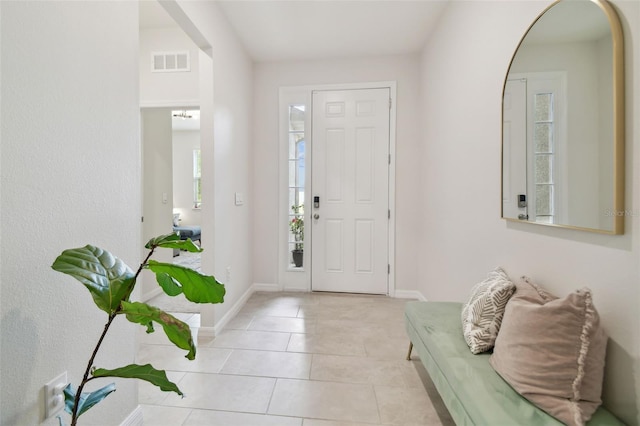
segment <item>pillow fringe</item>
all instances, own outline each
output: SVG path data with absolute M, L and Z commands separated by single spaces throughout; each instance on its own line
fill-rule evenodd
M 585 364 L 589 349 L 590 341 L 590 335 L 594 325 L 594 316 L 595 314 L 592 301 L 591 292 L 587 287 L 581 290 L 584 294 L 584 312 L 585 316 L 580 338 L 581 344 L 577 363 L 578 371 L 572 385 L 573 393 L 573 397 L 571 400 L 571 404 L 574 414 L 574 420 L 577 425 L 583 425 L 582 412 L 578 403 L 581 397 L 580 390 L 585 373 Z

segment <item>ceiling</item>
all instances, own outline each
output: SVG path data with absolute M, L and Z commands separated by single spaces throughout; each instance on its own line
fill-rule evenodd
M 362 56 L 402 54 L 419 52 L 437 23 L 449 0 L 227 0 L 207 0 L 216 2 L 254 61 L 261 62 L 339 58 Z M 156 1 L 140 1 L 140 28 L 159 28 L 176 25 Z

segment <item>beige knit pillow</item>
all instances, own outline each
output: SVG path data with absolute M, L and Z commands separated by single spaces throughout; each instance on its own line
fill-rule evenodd
M 463 329 L 463 335 L 473 354 L 484 352 L 492 348 L 499 331 L 506 304 L 515 290 L 515 286 L 501 267 L 499 267 L 489 273 L 486 279 L 473 287 L 469 301 L 463 307 L 461 316 Z
M 495 370 L 518 392 L 545 411 L 568 425 L 584 425 L 591 417 L 601 403 L 601 396 L 607 338 L 599 323 L 599 316 L 593 304 L 590 290 L 585 288 L 560 299 L 546 292 L 523 276 L 523 282 L 517 284 L 515 293 L 507 304 L 501 328 L 490 361 Z

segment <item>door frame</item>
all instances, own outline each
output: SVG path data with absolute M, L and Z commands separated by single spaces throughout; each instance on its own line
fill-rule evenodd
M 287 291 L 298 291 L 311 292 L 311 268 L 303 266 L 311 263 L 311 256 L 305 251 L 305 257 L 302 270 L 289 268 L 288 261 L 289 257 L 287 236 L 288 232 L 288 214 L 290 209 L 287 190 L 288 182 L 288 122 L 286 116 L 283 112 L 287 106 L 293 103 L 304 103 L 308 112 L 305 118 L 305 139 L 311 142 L 311 103 L 313 91 L 332 91 L 389 88 L 391 103 L 389 122 L 389 151 L 390 155 L 388 204 L 390 212 L 388 231 L 388 260 L 389 264 L 388 285 L 388 295 L 395 298 L 395 186 L 396 164 L 396 141 L 397 81 L 391 81 L 355 83 L 294 86 L 281 87 L 279 91 L 279 161 L 278 168 L 279 172 L 278 251 L 278 285 L 272 290 Z M 305 194 L 311 195 L 311 147 L 305 147 Z M 310 209 L 305 209 L 305 222 L 311 224 Z M 311 232 L 307 232 L 305 236 L 305 245 L 310 247 Z

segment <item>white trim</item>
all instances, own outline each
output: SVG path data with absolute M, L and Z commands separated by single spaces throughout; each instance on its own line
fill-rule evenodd
M 280 291 L 300 292 L 310 292 L 309 288 L 306 286 L 287 285 Z
M 253 293 L 260 291 L 270 291 L 272 292 L 281 291 L 280 287 L 275 284 L 265 284 L 253 283 L 227 312 L 219 321 L 217 321 L 214 327 L 199 327 L 198 332 L 198 341 L 209 341 L 215 338 L 238 313 L 246 303 Z
M 171 108 L 200 107 L 200 99 L 188 99 L 186 100 L 167 100 L 145 101 L 140 101 L 139 108 L 157 108 L 166 107 Z
M 420 292 L 419 291 L 411 290 L 396 290 L 395 293 L 394 297 L 400 299 L 416 299 L 419 301 L 427 301 L 426 297 Z
M 279 292 L 283 290 L 283 289 L 280 285 L 273 283 L 254 283 L 251 288 L 252 288 L 253 292 Z
M 197 337 L 197 342 L 209 342 L 213 340 L 219 332 L 219 331 L 215 331 L 219 328 L 217 327 L 219 326 L 209 327 L 202 326 L 198 328 Z M 222 327 L 220 327 L 220 331 L 222 330 Z
M 287 169 L 282 162 L 288 160 L 288 146 L 284 129 L 288 128 L 288 123 L 283 123 L 283 105 L 295 102 L 304 102 L 308 111 L 311 111 L 311 92 L 316 91 L 351 90 L 366 89 L 389 88 L 392 102 L 390 111 L 389 134 L 389 152 L 391 156 L 391 163 L 389 167 L 389 197 L 388 202 L 391 213 L 388 236 L 388 254 L 391 271 L 388 277 L 388 295 L 392 297 L 396 296 L 395 281 L 395 251 L 396 225 L 395 221 L 396 149 L 397 105 L 397 81 L 382 81 L 374 82 L 294 86 L 280 87 L 278 112 L 279 122 L 279 187 L 278 240 L 278 282 L 282 284 L 282 288 L 293 291 L 311 291 L 311 271 L 307 266 L 304 271 L 296 270 L 290 270 L 286 265 L 286 260 L 288 256 L 285 239 L 287 223 L 284 218 L 288 217 L 288 194 L 283 190 L 287 185 L 288 178 Z M 305 151 L 306 164 L 305 193 L 311 195 L 311 180 L 310 151 Z M 311 118 L 308 113 L 305 122 L 305 139 L 310 141 Z M 308 256 L 308 251 L 305 251 L 303 265 L 308 265 L 311 260 Z M 311 208 L 304 215 L 310 215 Z M 311 218 L 305 216 L 305 221 Z
M 119 426 L 144 426 L 144 421 L 142 408 L 139 404 L 125 419 Z
M 234 304 L 218 322 L 217 320 L 214 328 L 214 337 L 221 332 L 224 328 L 238 313 L 246 303 L 247 301 L 255 291 L 254 286 L 250 286 L 245 292 Z

